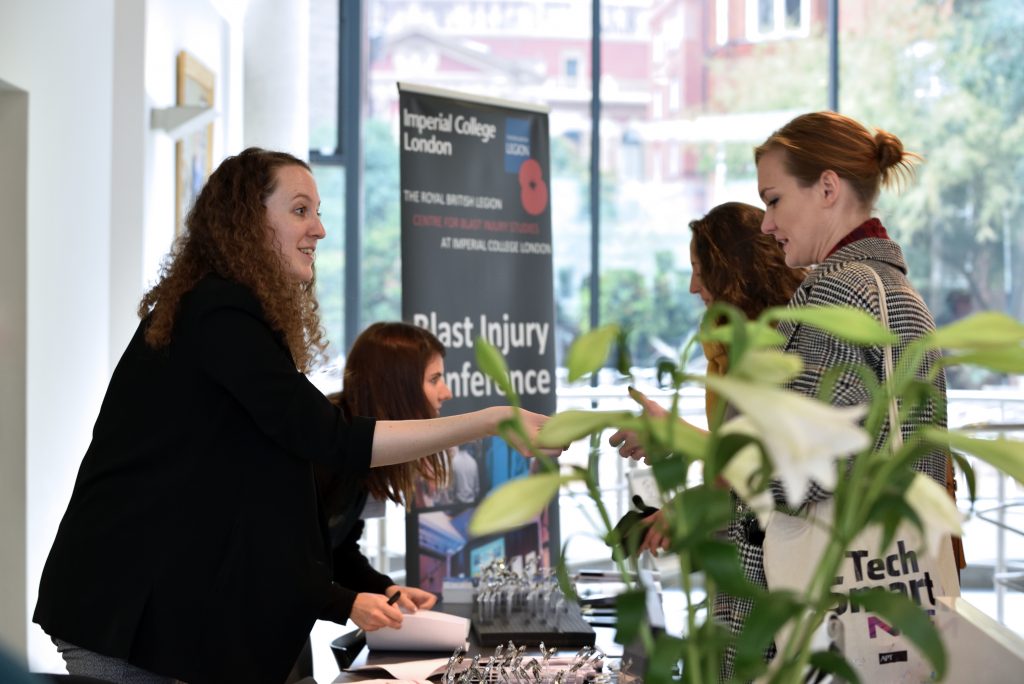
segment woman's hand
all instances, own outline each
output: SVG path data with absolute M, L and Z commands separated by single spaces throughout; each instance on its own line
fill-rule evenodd
M 356 625 L 365 631 L 374 631 L 383 627 L 400 628 L 402 621 L 402 614 L 397 605 L 389 605 L 387 596 L 376 593 L 361 592 L 357 594 L 351 611 L 350 618 Z
M 385 595 L 390 598 L 396 591 L 400 591 L 400 597 L 394 605 L 407 613 L 414 613 L 421 609 L 430 609 L 436 604 L 437 598 L 434 594 L 418 588 L 396 585 L 392 585 L 385 590 Z
M 559 457 L 569 445 L 561 445 L 550 447 L 536 445 L 538 432 L 550 417 L 519 408 L 518 416 L 527 435 L 534 444 L 539 452 L 550 457 Z M 517 451 L 529 457 L 534 454 L 528 445 L 522 444 L 519 435 L 509 432 L 501 437 L 507 438 L 511 446 Z M 497 425 L 506 419 L 512 418 L 514 414 L 512 408 L 502 408 L 506 413 L 505 417 L 498 420 L 495 431 L 498 432 Z
M 628 430 L 620 430 L 611 435 L 609 442 L 612 447 L 617 447 L 620 456 L 630 458 L 634 460 L 646 460 L 646 454 L 636 433 Z M 668 415 L 668 411 L 659 404 L 634 389 L 630 388 L 630 394 L 642 407 L 647 415 L 654 418 L 660 418 Z
M 617 447 L 620 456 L 637 460 L 646 460 L 646 453 L 640 443 L 639 438 L 636 433 L 628 430 L 619 430 L 611 435 L 609 439 L 609 444 L 613 447 Z
M 659 550 L 668 550 L 670 538 L 666 536 L 668 531 L 664 516 L 664 509 L 659 509 L 658 511 L 643 519 L 640 523 L 648 527 L 647 531 L 642 542 L 638 547 L 638 553 L 646 550 L 656 555 Z

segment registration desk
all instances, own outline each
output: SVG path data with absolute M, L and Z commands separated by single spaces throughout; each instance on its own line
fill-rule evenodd
M 970 682 L 974 684 L 1002 684 L 1024 680 L 1024 640 L 1018 635 L 988 617 L 962 598 L 950 599 L 940 598 L 941 609 L 935 620 L 947 650 L 948 664 L 947 682 Z M 352 665 L 358 665 L 435 658 L 447 659 L 451 653 L 393 653 L 371 652 L 364 648 Z M 614 641 L 615 629 L 609 626 L 595 626 L 595 646 L 607 655 L 607 661 L 617 670 L 621 665 L 623 647 Z M 684 613 L 683 601 L 679 592 L 670 590 L 663 595 L 666 616 L 678 617 Z M 342 671 L 333 681 L 338 683 L 357 682 L 381 678 L 380 672 L 361 674 Z M 468 617 L 471 606 L 467 604 L 451 604 L 447 606 L 438 605 L 435 609 Z M 484 658 L 494 653 L 493 647 L 481 647 L 473 642 L 473 634 L 471 630 L 468 657 L 479 654 Z M 526 643 L 528 657 L 538 657 L 539 644 Z M 668 629 L 669 633 L 677 633 L 680 626 L 670 619 Z M 565 648 L 558 655 L 575 655 L 577 649 Z M 343 631 L 335 625 L 335 636 Z M 320 678 L 321 683 L 332 680 Z
M 451 652 L 413 652 L 371 651 L 364 647 L 352 663 L 352 668 L 368 665 L 381 665 L 412 660 L 446 659 L 451 656 Z M 606 655 L 605 664 L 612 664 L 616 670 L 620 668 L 623 651 L 623 647 L 614 641 L 615 631 L 611 626 L 594 626 L 594 646 Z M 352 672 L 342 671 L 333 681 L 337 684 L 385 678 L 381 671 Z M 433 610 L 471 618 L 472 604 L 462 603 L 438 604 Z M 466 658 L 471 659 L 478 654 L 485 659 L 493 655 L 495 648 L 491 646 L 481 647 L 476 641 L 474 630 L 470 630 L 469 645 Z M 526 645 L 524 659 L 540 658 L 539 643 L 531 643 L 524 641 L 515 645 Z M 554 657 L 571 657 L 577 654 L 579 647 L 559 647 Z

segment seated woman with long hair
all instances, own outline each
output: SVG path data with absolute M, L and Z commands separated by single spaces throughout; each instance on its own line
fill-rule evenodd
M 418 481 L 429 481 L 443 487 L 449 483 L 449 456 L 442 451 L 418 460 L 371 469 L 363 478 L 344 477 L 327 467 L 315 466 L 318 487 L 329 524 L 335 580 L 346 592 L 346 605 L 341 607 L 360 628 L 369 631 L 385 626 L 395 626 L 401 619 L 400 608 L 410 612 L 435 605 L 436 596 L 418 588 L 396 585 L 391 578 L 373 569 L 357 547 L 364 525 L 360 519 L 368 497 L 405 504 L 411 501 Z M 444 380 L 444 347 L 432 333 L 415 325 L 401 322 L 379 322 L 371 325 L 357 337 L 346 359 L 342 392 L 327 396 L 346 416 L 370 416 L 380 420 L 428 419 L 440 416 L 441 405 L 453 396 Z M 387 599 L 396 592 L 401 592 L 397 604 L 389 605 Z

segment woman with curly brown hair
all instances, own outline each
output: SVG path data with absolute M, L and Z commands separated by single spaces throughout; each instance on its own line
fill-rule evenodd
M 692 273 L 690 292 L 699 295 L 706 307 L 715 302 L 724 302 L 737 307 L 751 320 L 756 319 L 765 309 L 785 305 L 804 279 L 806 271 L 787 267 L 785 256 L 778 243 L 761 233 L 760 226 L 764 216 L 764 210 L 744 203 L 732 202 L 716 206 L 703 217 L 688 224 L 692 233 L 690 248 Z M 724 374 L 727 367 L 727 352 L 720 343 L 703 343 L 709 374 Z M 706 392 L 707 416 L 711 421 L 715 398 L 713 393 Z
M 34 619 L 53 638 L 72 673 L 110 681 L 283 682 L 317 618 L 340 620 L 345 597 L 332 578 L 310 463 L 319 463 L 350 479 L 362 477 L 370 468 L 406 462 L 494 433 L 513 409 L 498 406 L 459 416 L 405 421 L 382 421 L 345 415 L 304 377 L 325 347 L 313 292 L 315 248 L 325 232 L 319 218 L 319 195 L 308 165 L 291 155 L 251 148 L 223 161 L 203 188 L 157 285 L 142 299 L 138 329 L 112 375 L 69 505 L 43 571 Z M 532 433 L 546 418 L 519 412 Z
M 690 222 L 691 238 L 690 246 L 691 276 L 689 291 L 699 296 L 706 307 L 718 301 L 729 304 L 741 310 L 750 319 L 754 319 L 767 308 L 786 305 L 806 275 L 806 271 L 787 266 L 784 253 L 776 241 L 763 234 L 760 230 L 765 211 L 737 201 L 714 206 L 704 217 Z M 611 436 L 611 443 L 618 448 L 620 455 L 638 460 L 646 457 L 636 434 L 620 430 Z M 725 374 L 729 358 L 726 349 L 718 342 L 701 343 L 708 363 L 708 375 Z M 713 418 L 716 399 L 712 392 L 706 390 L 706 413 L 709 423 Z M 647 400 L 643 406 L 654 415 L 665 415 L 665 410 L 655 402 Z M 650 535 L 646 547 L 657 548 L 668 541 Z
M 716 302 L 728 303 L 739 309 L 750 319 L 755 319 L 767 308 L 786 305 L 807 274 L 803 269 L 788 267 L 784 253 L 777 242 L 761 232 L 765 211 L 743 203 L 731 202 L 714 207 L 702 218 L 688 224 L 692 233 L 690 248 L 692 272 L 689 292 L 698 295 L 707 307 Z M 724 533 L 736 546 L 745 569 L 760 567 L 762 531 L 746 515 L 735 517 Z M 718 592 L 715 596 L 712 614 L 736 636 L 752 606 L 751 600 Z M 655 552 L 670 547 L 661 509 L 644 519 L 648 529 L 637 549 Z M 702 347 L 708 361 L 708 375 L 725 374 L 728 367 L 727 349 L 718 342 L 703 342 Z M 619 446 L 620 455 L 637 459 L 645 456 L 636 434 L 621 431 L 612 435 L 612 446 Z M 721 681 L 728 681 L 732 675 L 733 650 L 730 646 L 721 665 Z M 706 389 L 706 412 L 709 425 L 716 413 L 717 397 Z M 644 400 L 644 411 L 653 416 L 667 415 L 666 410 L 652 400 Z M 734 496 L 734 510 L 739 502 Z

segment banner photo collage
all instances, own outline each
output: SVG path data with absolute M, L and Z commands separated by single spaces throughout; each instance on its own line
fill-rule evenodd
M 475 364 L 474 341 L 483 336 L 505 356 L 513 386 L 527 410 L 550 414 L 556 409 L 555 383 L 554 314 L 548 115 L 545 109 L 399 83 L 400 97 L 401 235 L 403 319 L 432 331 L 446 347 L 445 379 L 454 397 L 444 405 L 444 414 L 462 413 L 509 402 Z M 422 480 L 406 518 L 406 582 L 440 594 L 446 577 L 472 577 L 495 558 L 505 558 L 515 566 L 537 560 L 543 568 L 555 562 L 559 547 L 557 500 L 535 520 L 512 532 L 485 538 L 470 538 L 467 529 L 475 508 L 488 492 L 510 479 L 527 475 L 536 465 L 497 437 L 463 445 L 450 453 L 451 475 L 447 488 Z

